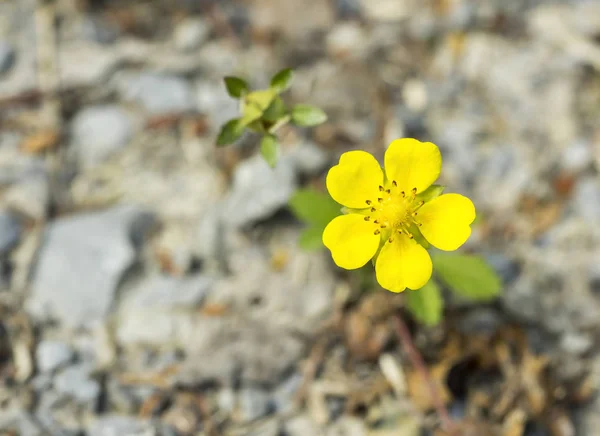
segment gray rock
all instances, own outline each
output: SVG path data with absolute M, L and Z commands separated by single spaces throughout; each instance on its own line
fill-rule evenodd
M 43 373 L 47 373 L 52 372 L 69 363 L 74 357 L 74 353 L 71 347 L 67 344 L 63 342 L 52 340 L 45 340 L 40 342 L 36 351 L 36 360 L 37 368 Z
M 124 298 L 123 306 L 126 311 L 130 311 L 138 309 L 159 308 L 161 309 L 192 308 L 201 304 L 214 281 L 213 278 L 201 275 L 186 277 L 176 277 L 157 275 L 146 279 L 135 288 L 128 292 L 130 295 Z
M 484 334 L 488 336 L 494 335 L 499 329 L 503 322 L 501 315 L 497 310 L 490 308 L 480 307 L 471 311 L 459 319 L 457 327 L 462 332 L 466 334 Z
M 236 406 L 236 397 L 235 393 L 233 389 L 229 387 L 225 387 L 218 392 L 216 400 L 218 405 L 219 410 L 223 413 L 229 414 L 233 412 Z
M 14 49 L 12 46 L 5 42 L 0 41 L 0 74 L 4 74 L 8 72 L 14 64 L 16 58 L 16 54 Z
M 245 421 L 252 421 L 261 418 L 269 413 L 271 409 L 269 393 L 257 387 L 245 387 L 240 390 L 239 395 L 239 406 L 240 418 Z
M 249 436 L 279 436 L 281 433 L 280 423 L 277 419 L 273 418 L 264 422 L 257 426 L 252 428 L 247 434 Z
M 209 25 L 206 21 L 196 18 L 190 18 L 184 20 L 178 24 L 174 32 L 174 42 L 177 49 L 184 52 L 195 50 L 209 37 L 211 30 Z
M 113 154 L 125 147 L 131 138 L 132 134 L 132 123 L 127 113 L 118 106 L 110 105 L 87 107 L 77 114 L 73 121 L 71 131 L 73 142 L 81 164 L 86 167 L 91 167 L 100 163 Z
M 31 294 L 27 303 L 27 309 L 35 318 L 43 320 L 57 319 L 68 326 L 75 327 L 92 324 L 103 318 L 110 309 L 118 286 L 123 274 L 132 264 L 136 256 L 136 244 L 152 223 L 152 215 L 134 206 L 118 206 L 104 211 L 77 215 L 55 221 L 48 227 L 33 275 Z
M 17 434 L 23 436 L 42 436 L 47 434 L 30 414 L 20 409 L 12 408 L 8 409 L 4 408 L 0 414 L 0 433 L 5 434 Z
M 82 24 L 82 32 L 85 37 L 91 41 L 104 45 L 114 43 L 119 35 L 119 30 L 117 25 L 104 19 L 87 17 Z
M 135 101 L 141 104 L 148 113 L 154 115 L 185 112 L 190 110 L 194 107 L 192 90 L 189 84 L 183 79 L 176 76 L 154 73 L 143 73 L 135 77 L 129 78 L 124 85 L 122 91 L 124 99 Z
M 501 277 L 504 283 L 509 283 L 515 280 L 518 276 L 520 272 L 520 268 L 519 263 L 515 261 L 510 259 L 501 253 L 490 253 L 484 256 L 487 261 Z
M 256 155 L 242 163 L 235 169 L 232 190 L 226 199 L 223 212 L 223 218 L 226 223 L 235 227 L 241 227 L 269 217 L 287 204 L 296 187 L 296 179 L 293 166 L 289 161 L 281 160 L 275 168 L 270 168 L 260 155 Z
M 6 192 L 4 196 L 4 200 L 7 207 L 22 214 L 35 221 L 40 221 L 46 218 L 50 197 L 50 192 L 49 181 L 46 172 L 40 168 L 33 168 L 20 177 Z
M 583 218 L 591 224 L 597 224 L 600 219 L 600 182 L 597 177 L 588 177 L 579 181 L 576 186 L 573 198 L 573 204 L 576 214 Z
M 91 425 L 88 431 L 88 436 L 157 436 L 164 433 L 157 431 L 156 427 L 149 422 L 128 416 L 108 415 L 100 418 Z
M 100 394 L 100 386 L 98 382 L 91 378 L 91 369 L 90 365 L 81 364 L 69 367 L 57 374 L 54 380 L 54 388 L 59 393 L 70 396 L 83 403 L 91 403 L 95 401 Z
M 593 163 L 594 158 L 593 151 L 593 145 L 583 140 L 579 140 L 570 146 L 564 149 L 560 160 L 560 164 L 562 168 L 568 171 L 576 173 L 582 171 Z
M 309 416 L 305 415 L 297 415 L 286 422 L 284 426 L 287 436 L 298 436 L 315 435 L 319 434 L 319 427 Z
M 0 256 L 3 256 L 9 253 L 19 241 L 22 230 L 22 224 L 13 214 L 2 211 L 0 214 Z
M 328 436 L 364 436 L 368 433 L 364 422 L 356 417 L 344 416 L 339 419 L 331 426 L 330 426 L 325 434 Z
M 239 116 L 239 103 L 228 95 L 226 89 L 221 80 L 200 80 L 196 82 L 195 91 L 195 96 L 196 106 L 199 111 L 209 116 L 215 126 L 219 126 L 231 119 Z
M 278 413 L 287 413 L 293 410 L 295 406 L 295 399 L 303 381 L 303 375 L 296 373 L 294 373 L 277 387 L 273 392 L 273 404 Z
M 294 147 L 282 157 L 281 161 L 289 161 L 297 173 L 304 176 L 313 176 L 319 174 L 327 165 L 329 161 L 328 155 L 315 143 L 308 141 L 302 141 Z

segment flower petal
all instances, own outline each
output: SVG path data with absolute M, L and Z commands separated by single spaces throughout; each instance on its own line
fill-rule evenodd
M 394 237 L 392 242 L 386 242 L 377 259 L 376 266 L 376 276 L 379 283 L 382 287 L 393 292 L 402 292 L 406 288 L 413 289 L 418 289 L 425 285 L 431 277 L 432 271 L 432 264 L 431 259 L 427 251 L 421 246 L 404 234 L 401 234 Z
M 440 152 L 437 146 L 430 142 L 421 142 L 415 139 L 410 138 L 396 139 L 391 143 L 386 152 L 384 160 L 387 179 L 395 181 L 401 190 L 408 192 L 414 188 L 417 188 L 417 192 L 422 192 L 432 184 L 438 177 L 441 170 L 442 160 Z
M 446 251 L 450 251 L 455 250 L 465 243 L 471 233 L 470 224 L 474 221 L 476 214 L 474 205 L 470 199 L 459 194 L 445 194 L 434 199 L 422 206 L 418 213 L 417 220 L 422 224 L 420 228 L 422 234 L 431 244 L 440 249 Z
M 351 151 L 343 154 L 340 158 L 339 164 L 331 168 L 328 173 L 326 180 L 327 189 L 334 200 L 346 207 L 359 209 L 366 207 L 366 200 L 375 200 L 378 196 L 378 187 L 383 184 L 383 172 L 377 160 L 369 153 L 362 151 Z
M 349 214 L 336 217 L 327 226 L 324 231 L 322 236 L 324 245 L 331 251 L 334 262 L 341 268 L 350 269 L 355 269 L 364 266 L 373 256 L 378 248 L 380 240 L 380 236 L 374 234 L 374 227 L 373 223 L 365 221 L 364 216 L 356 214 Z

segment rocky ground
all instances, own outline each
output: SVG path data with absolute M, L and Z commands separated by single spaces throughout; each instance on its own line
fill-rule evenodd
M 395 339 L 393 319 L 402 306 L 402 298 L 382 292 L 361 293 L 357 278 L 335 269 L 326 252 L 303 253 L 295 244 L 301 229 L 285 206 L 297 187 L 322 186 L 324 172 L 344 150 L 361 148 L 381 156 L 391 139 L 407 136 L 434 141 L 443 150 L 443 183 L 475 200 L 480 219 L 465 250 L 485 255 L 505 281 L 502 298 L 490 305 L 475 305 L 449 297 L 445 324 L 429 329 L 407 322 L 460 435 L 595 436 L 600 426 L 600 402 L 594 399 L 599 380 L 600 286 L 600 5 L 597 1 L 475 0 L 304 0 L 299 8 L 297 0 L 124 0 L 4 0 L 0 5 L 0 429 L 2 435 L 282 435 L 371 436 L 442 434 L 429 391 Z M 214 140 L 221 124 L 237 114 L 237 104 L 226 95 L 221 77 L 239 74 L 260 88 L 275 71 L 288 65 L 297 71 L 288 101 L 315 104 L 328 112 L 329 122 L 315 129 L 283 131 L 283 157 L 273 171 L 256 154 L 256 138 L 248 136 L 230 148 L 216 149 Z

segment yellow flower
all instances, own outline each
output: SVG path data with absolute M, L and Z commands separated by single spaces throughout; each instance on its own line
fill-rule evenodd
M 400 292 L 406 289 L 419 289 L 427 283 L 432 274 L 432 261 L 426 249 L 416 241 L 414 236 L 422 236 L 432 245 L 442 250 L 449 251 L 455 250 L 467 240 L 471 233 L 470 224 L 475 220 L 475 208 L 470 199 L 458 194 L 444 194 L 427 201 L 427 195 L 421 195 L 438 177 L 441 171 L 442 159 L 438 147 L 432 143 L 405 138 L 392 141 L 384 156 L 385 174 L 373 155 L 363 151 L 351 151 L 343 154 L 338 164 L 330 169 L 326 180 L 327 188 L 333 199 L 347 208 L 349 213 L 335 218 L 328 224 L 323 233 L 323 243 L 329 249 L 336 264 L 344 269 L 355 269 L 363 266 L 376 255 L 375 268 L 377 279 L 381 286 L 393 292 Z

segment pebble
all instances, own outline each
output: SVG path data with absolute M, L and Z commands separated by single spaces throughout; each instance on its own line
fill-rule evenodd
M 16 58 L 16 54 L 14 48 L 9 44 L 0 40 L 0 74 L 4 74 L 8 72 L 12 67 L 14 63 Z
M 150 422 L 133 417 L 113 414 L 103 416 L 92 423 L 88 431 L 88 436 L 159 436 L 168 433 L 159 432 Z
M 312 420 L 306 415 L 297 415 L 286 422 L 284 426 L 287 436 L 298 436 L 315 435 L 319 434 L 319 426 Z
M 284 413 L 291 412 L 296 406 L 295 402 L 296 396 L 303 382 L 303 375 L 295 373 L 281 383 L 273 392 L 273 404 L 278 413 Z
M 132 137 L 133 131 L 132 123 L 127 113 L 117 105 L 99 105 L 85 108 L 75 116 L 71 128 L 72 141 L 81 164 L 85 167 L 92 167 L 101 163 L 114 154 L 125 147 Z
M 38 345 L 36 352 L 36 362 L 38 370 L 44 373 L 50 373 L 69 363 L 74 357 L 74 353 L 71 347 L 66 343 L 54 340 L 43 340 Z
M 70 216 L 54 221 L 48 226 L 33 275 L 30 296 L 25 308 L 36 318 L 43 320 L 56 319 L 68 326 L 75 327 L 92 324 L 104 318 L 112 306 L 115 293 L 124 273 L 132 264 L 136 256 L 136 248 L 131 242 L 136 234 L 142 234 L 151 225 L 151 214 L 134 206 L 116 206 L 107 210 Z
M 272 410 L 270 400 L 270 395 L 263 389 L 256 387 L 243 387 L 239 393 L 239 408 L 240 418 L 244 421 L 252 421 L 264 417 Z
M 126 79 L 121 91 L 125 99 L 137 102 L 151 115 L 161 115 L 186 112 L 192 110 L 194 106 L 192 89 L 187 81 L 180 77 L 158 73 L 141 73 L 139 75 Z
M 79 364 L 67 368 L 56 375 L 54 379 L 54 388 L 59 393 L 68 395 L 83 403 L 91 403 L 95 401 L 100 394 L 100 386 L 98 382 L 91 378 L 91 366 L 84 364 Z
M 8 212 L 2 211 L 0 213 L 0 256 L 5 256 L 16 246 L 20 239 L 23 228 L 21 222 L 12 214 Z
M 286 205 L 297 187 L 296 178 L 293 166 L 289 162 L 282 159 L 275 168 L 270 168 L 261 155 L 255 155 L 238 165 L 235 170 L 232 188 L 226 199 L 223 214 L 224 221 L 231 226 L 240 228 L 271 216 Z
M 208 23 L 202 19 L 194 18 L 188 18 L 179 23 L 175 29 L 174 34 L 174 44 L 177 49 L 183 52 L 188 52 L 197 49 L 201 44 L 207 40 L 210 35 L 211 29 Z
M 579 181 L 576 186 L 573 198 L 573 204 L 576 214 L 591 224 L 597 224 L 600 219 L 600 182 L 598 178 L 589 176 Z

